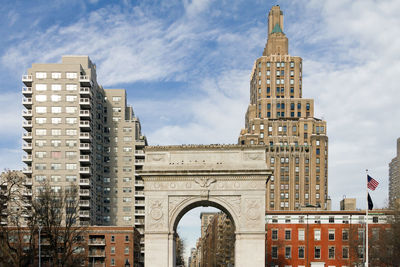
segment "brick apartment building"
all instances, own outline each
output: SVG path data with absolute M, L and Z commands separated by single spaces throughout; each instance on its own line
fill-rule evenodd
M 296 266 L 300 267 L 309 266 L 326 266 L 330 267 L 337 266 L 352 266 L 363 263 L 364 259 L 364 255 L 365 211 L 359 211 L 276 211 L 274 212 L 269 212 L 266 217 L 266 224 L 267 236 L 266 240 L 267 266 Z M 388 211 L 375 211 L 369 215 L 369 225 L 370 263 L 374 264 L 374 248 L 378 241 L 390 227 L 388 223 Z

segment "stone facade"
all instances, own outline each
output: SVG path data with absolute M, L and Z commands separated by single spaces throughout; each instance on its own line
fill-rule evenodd
M 145 266 L 174 266 L 174 235 L 177 225 L 184 214 L 193 208 L 201 206 L 213 206 L 223 211 L 231 218 L 236 230 L 235 255 L 235 266 L 265 266 L 265 224 L 264 220 L 265 212 L 265 184 L 267 179 L 272 173 L 267 167 L 265 161 L 265 152 L 263 146 L 214 145 L 208 146 L 198 145 L 200 146 L 169 146 L 147 147 L 145 164 L 141 173 L 144 181 L 146 206 L 145 239 Z
M 314 116 L 314 99 L 302 99 L 302 58 L 289 55 L 288 48 L 288 39 L 283 31 L 283 13 L 278 6 L 274 6 L 269 13 L 268 20 L 268 40 L 262 56 L 255 61 L 251 76 L 250 87 L 250 102 L 245 119 L 245 128 L 240 131 L 239 144 L 261 144 L 266 145 L 266 156 L 267 164 L 275 171 L 267 189 L 266 210 L 294 210 L 299 209 L 303 206 L 319 206 L 324 209 L 328 209 L 328 184 L 327 180 L 328 170 L 328 138 L 326 134 L 326 122 Z

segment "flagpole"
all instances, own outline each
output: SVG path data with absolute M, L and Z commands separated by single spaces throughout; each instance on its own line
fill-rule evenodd
M 368 267 L 368 233 L 368 212 L 369 208 L 368 201 L 368 169 L 366 169 L 366 173 L 367 177 L 366 182 L 366 229 L 365 238 L 366 242 L 365 255 L 365 267 Z

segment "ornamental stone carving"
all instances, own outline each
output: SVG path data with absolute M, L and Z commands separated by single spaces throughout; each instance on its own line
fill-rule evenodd
M 214 178 L 208 178 L 205 177 L 201 178 L 195 178 L 195 182 L 200 185 L 200 187 L 204 188 L 208 188 L 211 184 L 216 182 L 216 179 Z
M 244 153 L 244 159 L 247 160 L 263 160 L 264 158 L 264 153 Z
M 150 227 L 156 229 L 164 227 L 163 226 L 164 216 L 162 202 L 161 200 L 150 201 L 149 217 L 150 219 L 149 225 L 152 226 Z
M 246 217 L 248 221 L 255 221 L 259 219 L 260 219 L 260 205 L 259 200 L 251 199 L 247 199 L 246 202 Z

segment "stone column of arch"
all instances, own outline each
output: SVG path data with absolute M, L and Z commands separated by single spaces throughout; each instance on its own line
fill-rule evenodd
M 193 208 L 201 206 L 213 206 L 222 210 L 231 218 L 235 226 L 235 266 L 249 266 L 258 267 L 265 266 L 265 203 L 266 183 L 267 179 L 272 173 L 267 167 L 265 159 L 265 146 L 213 145 L 209 146 L 159 146 L 146 148 L 146 159 L 144 167 L 141 173 L 144 181 L 146 219 L 145 224 L 145 266 L 175 267 L 175 249 L 174 234 L 181 218 L 185 213 Z

